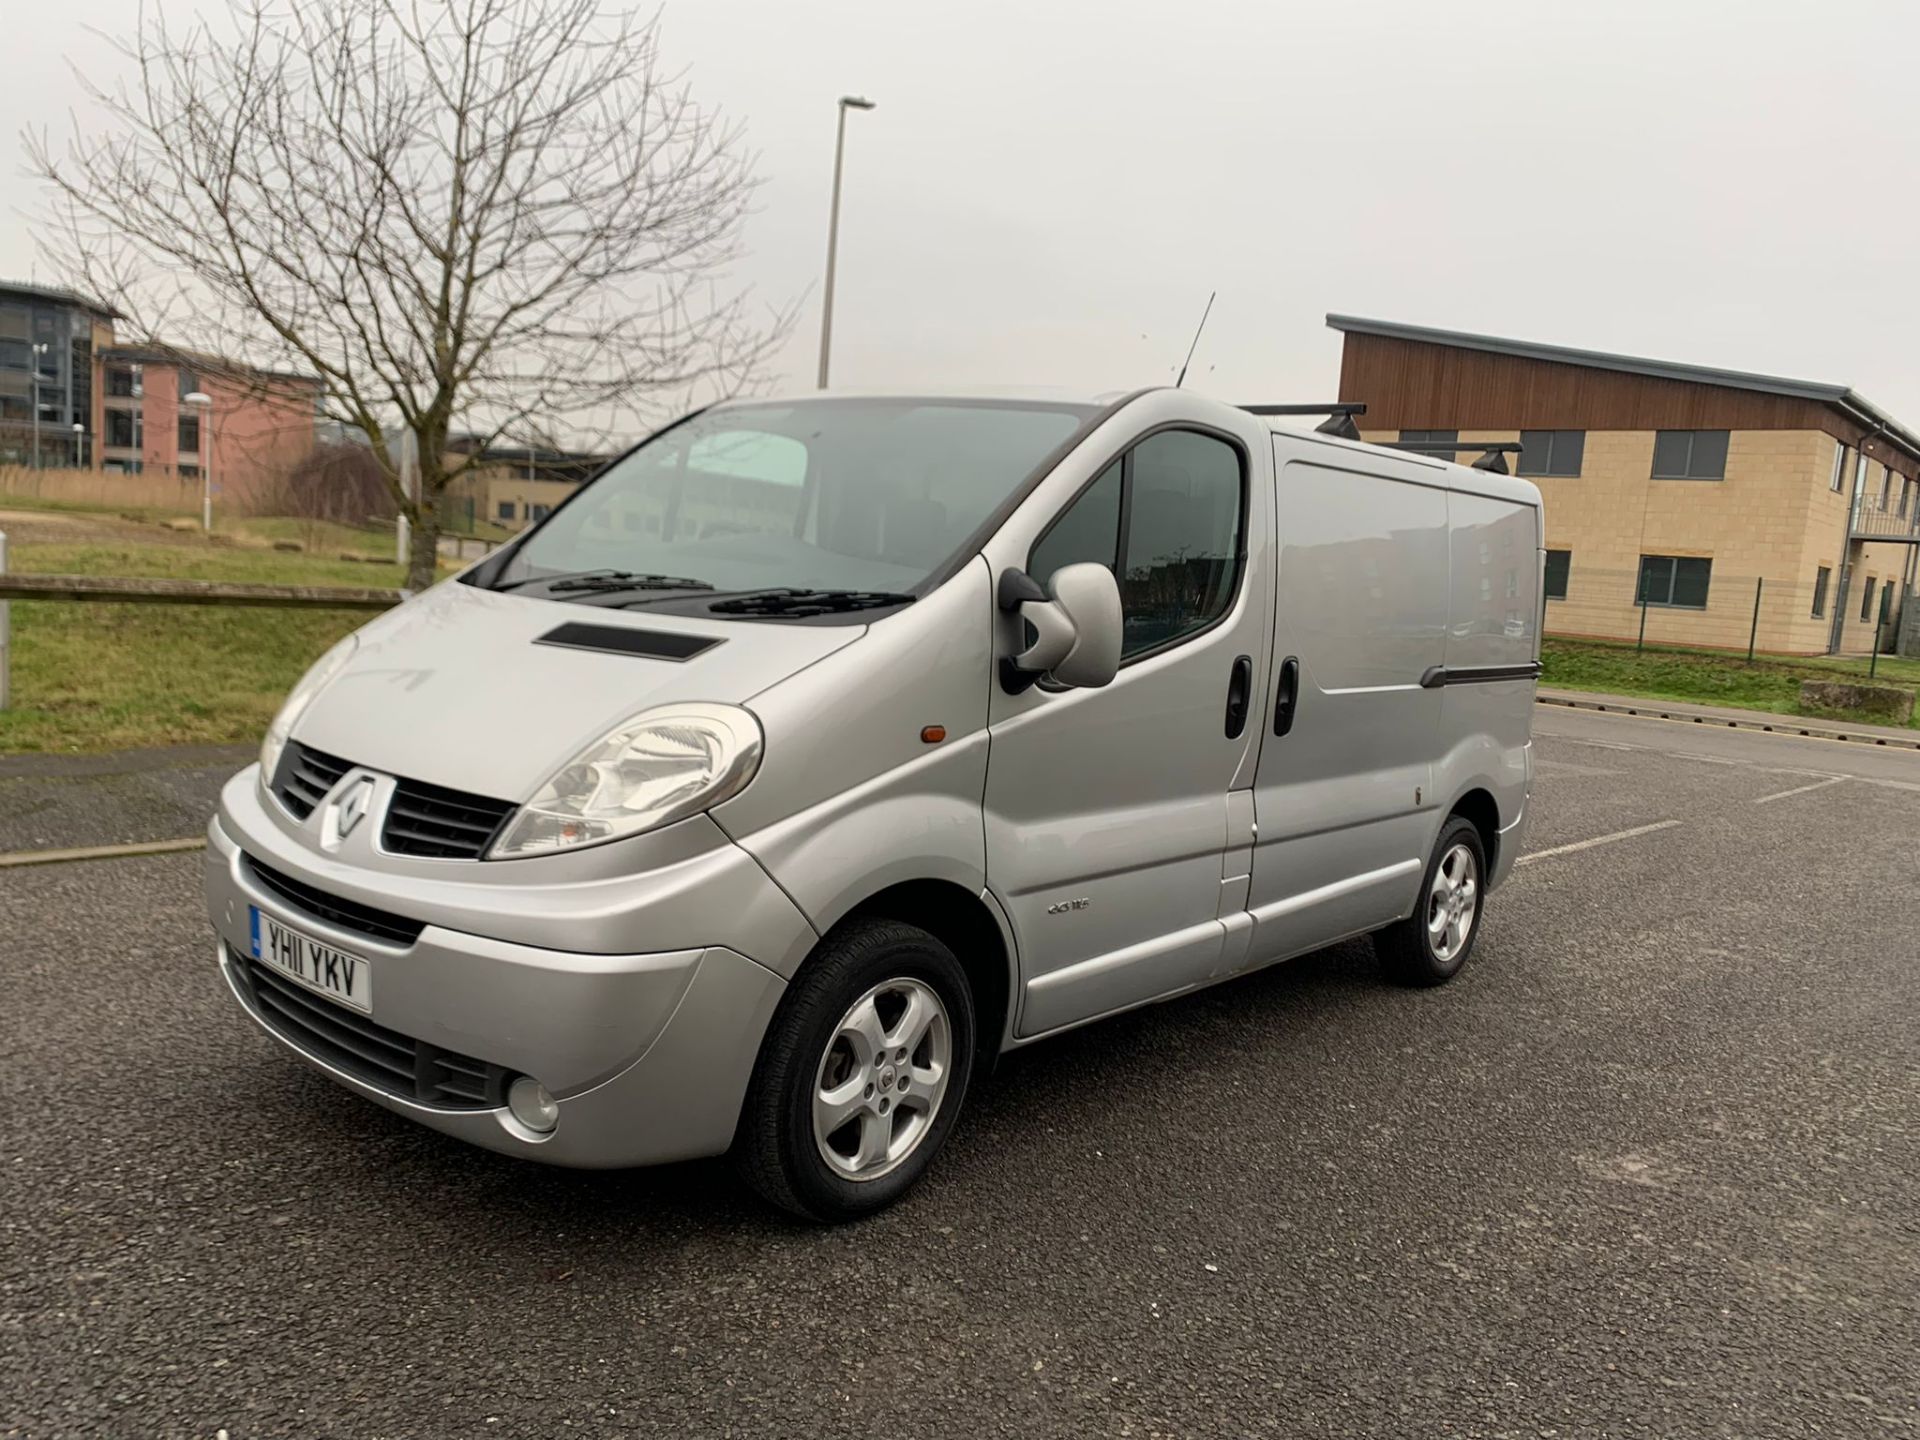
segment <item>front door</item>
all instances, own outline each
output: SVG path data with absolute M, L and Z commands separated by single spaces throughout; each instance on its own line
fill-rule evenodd
M 1040 684 L 1017 695 L 995 686 L 985 805 L 988 880 L 1016 931 L 1023 983 L 1017 1033 L 1033 1035 L 1201 983 L 1221 970 L 1228 927 L 1220 918 L 1229 790 L 1252 755 L 1265 680 L 1268 615 L 1266 457 L 1245 438 L 1174 424 L 1082 460 L 1079 475 L 1057 473 L 987 549 L 996 572 L 1020 567 L 1041 582 L 1069 562 L 1099 561 L 1120 577 L 1125 620 L 1122 669 L 1104 689 L 1062 690 Z M 1244 723 L 1229 716 L 1230 692 L 1248 696 Z M 1150 397 L 1139 404 L 1177 413 L 1178 397 Z

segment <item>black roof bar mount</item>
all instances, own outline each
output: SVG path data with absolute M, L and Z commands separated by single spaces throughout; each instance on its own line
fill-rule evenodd
M 1524 447 L 1518 442 L 1455 441 L 1389 441 L 1375 442 L 1383 448 L 1401 449 L 1413 453 L 1429 453 L 1439 455 L 1451 455 L 1463 451 L 1480 453 L 1480 458 L 1473 462 L 1472 468 L 1496 474 L 1510 474 L 1504 457 L 1509 454 L 1519 454 Z
M 1249 404 L 1238 407 L 1255 416 L 1300 416 L 1323 415 L 1329 417 L 1316 428 L 1316 432 L 1356 441 L 1361 437 L 1354 418 L 1365 413 L 1368 406 L 1357 402 L 1333 402 L 1298 404 Z

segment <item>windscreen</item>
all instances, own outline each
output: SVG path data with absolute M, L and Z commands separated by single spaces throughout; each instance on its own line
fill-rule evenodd
M 940 568 L 1034 469 L 1095 416 L 1095 408 L 1033 402 L 845 399 L 730 406 L 699 415 L 626 455 L 517 548 L 496 585 L 603 569 L 683 576 L 725 592 L 788 587 L 823 590 L 910 591 Z

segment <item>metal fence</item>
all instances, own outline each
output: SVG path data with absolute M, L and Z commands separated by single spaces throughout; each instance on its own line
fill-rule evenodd
M 1564 575 L 1550 575 L 1543 633 L 1550 637 L 1632 643 L 1636 648 L 1689 649 L 1758 656 L 1821 657 L 1837 651 L 1839 669 L 1865 674 L 1878 670 L 1878 655 L 1895 651 L 1903 618 L 1920 606 L 1898 572 L 1885 576 L 1859 567 L 1843 588 L 1838 574 L 1821 570 L 1812 581 L 1717 573 L 1705 562 L 1679 557 L 1679 564 L 1651 564 L 1640 570 L 1580 567 L 1576 558 Z

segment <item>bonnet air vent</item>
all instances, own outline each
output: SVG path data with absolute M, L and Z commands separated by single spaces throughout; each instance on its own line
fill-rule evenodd
M 716 637 L 568 622 L 537 638 L 534 643 L 678 662 L 689 659 L 723 642 Z

